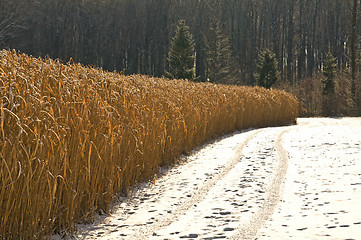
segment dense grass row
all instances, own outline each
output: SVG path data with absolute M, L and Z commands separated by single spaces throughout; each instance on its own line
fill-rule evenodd
M 263 127 L 290 123 L 296 121 L 298 102 L 287 92 L 257 88 L 213 85 L 214 84 L 152 78 L 140 75 L 124 76 L 74 64 L 65 65 L 50 59 L 40 59 L 4 50 L 0 54 L 0 239 L 29 239 L 45 237 L 60 229 L 71 231 L 76 222 L 92 218 L 99 209 L 107 210 L 114 197 L 141 181 L 152 179 L 157 172 L 160 166 L 172 164 L 179 156 L 206 141 L 226 133 L 251 127 Z

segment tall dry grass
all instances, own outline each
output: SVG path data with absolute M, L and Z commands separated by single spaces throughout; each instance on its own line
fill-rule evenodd
M 203 83 L 198 84 L 186 81 L 151 78 L 139 75 L 125 76 L 75 64 L 65 65 L 50 59 L 33 58 L 25 55 L 3 50 L 0 54 L 0 239 L 29 239 L 49 237 L 53 233 L 60 230 L 72 231 L 76 222 L 91 219 L 98 210 L 107 210 L 115 195 L 123 192 L 138 182 L 151 179 L 158 170 L 159 166 L 172 164 L 176 158 L 208 140 L 225 133 L 252 127 L 263 127 L 290 123 L 296 120 L 298 104 L 294 97 L 284 91 L 268 90 L 260 88 L 225 86 Z

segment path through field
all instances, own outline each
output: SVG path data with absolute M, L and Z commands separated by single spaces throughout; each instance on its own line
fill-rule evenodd
M 111 216 L 101 216 L 93 225 L 79 225 L 79 233 L 75 239 L 344 239 L 361 239 L 361 118 L 330 119 L 320 118 L 318 119 L 298 119 L 298 125 L 252 130 L 232 135 L 207 145 L 187 158 L 184 163 L 167 171 L 154 183 L 146 184 L 133 193 L 133 197 L 117 206 Z

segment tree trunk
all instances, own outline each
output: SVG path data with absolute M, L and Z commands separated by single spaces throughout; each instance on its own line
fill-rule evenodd
M 352 9 L 352 16 L 351 40 L 350 44 L 351 56 L 351 72 L 352 80 L 354 81 L 356 78 L 356 70 L 357 72 L 356 66 L 356 62 L 357 46 L 357 42 L 356 44 L 357 38 L 357 19 L 358 1 L 356 0 L 354 0 L 354 3 Z
M 351 58 L 351 76 L 352 80 L 351 85 L 351 90 L 352 98 L 355 108 L 356 106 L 356 73 L 357 69 L 356 63 L 357 45 L 356 40 L 357 42 L 357 18 L 358 4 L 358 0 L 354 0 L 354 2 L 352 8 L 352 13 L 351 32 L 351 40 L 350 44 Z

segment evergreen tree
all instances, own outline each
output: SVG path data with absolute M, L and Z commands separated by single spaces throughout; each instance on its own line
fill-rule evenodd
M 257 85 L 269 89 L 280 77 L 280 73 L 278 70 L 278 63 L 274 54 L 268 49 L 264 50 L 266 51 L 261 51 L 259 54 L 258 62 L 259 61 L 258 67 L 258 71 L 255 75 Z
M 326 56 L 324 69 L 323 71 L 323 75 L 326 77 L 324 78 L 326 79 L 322 80 L 323 86 L 323 94 L 325 95 L 329 95 L 334 93 L 334 81 L 336 69 L 336 60 L 330 51 L 329 51 Z
M 171 43 L 171 47 L 168 55 L 169 69 L 166 73 L 167 77 L 174 79 L 182 79 L 195 80 L 195 52 L 194 47 L 195 45 L 193 40 L 192 35 L 189 31 L 189 27 L 186 25 L 184 20 L 180 20 L 174 37 L 172 39 Z
M 335 91 L 334 88 L 334 81 L 336 69 L 336 60 L 329 50 L 329 52 L 326 55 L 325 63 L 324 67 L 323 72 L 322 72 L 325 77 L 326 78 L 322 80 L 323 88 L 323 92 L 322 92 L 324 97 L 322 99 L 322 109 L 324 116 L 329 116 L 333 115 L 334 111 L 335 107 L 336 108 L 335 104 L 338 102 L 334 99 L 333 95 Z
M 207 70 L 206 74 L 208 81 L 216 83 L 232 83 L 232 54 L 230 46 L 229 38 L 223 33 L 221 24 L 217 20 L 213 20 L 210 32 L 206 38 L 206 47 L 207 59 L 206 57 Z

